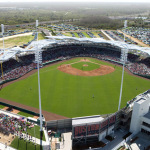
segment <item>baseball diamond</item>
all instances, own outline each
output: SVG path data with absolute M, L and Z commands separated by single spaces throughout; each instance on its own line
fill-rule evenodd
M 67 117 L 85 116 L 99 114 L 106 114 L 115 112 L 117 109 L 118 102 L 122 68 L 119 65 L 101 60 L 88 57 L 89 58 L 83 57 L 73 58 L 69 60 L 65 60 L 63 61 L 48 65 L 40 69 L 41 83 L 42 110 Z M 6 86 L 2 87 L 0 98 L 6 99 L 10 101 L 20 103 L 32 107 L 38 108 L 37 79 L 37 73 L 34 69 L 32 75 L 32 70 L 29 74 L 26 79 L 16 81 Z M 92 62 L 101 66 L 107 66 L 113 69 L 111 73 L 103 75 L 93 76 L 80 76 L 78 73 L 74 75 L 62 72 L 58 68 L 67 64 L 74 64 L 84 59 L 85 58 L 90 62 Z M 126 102 L 133 98 L 139 93 L 143 92 L 149 88 L 150 81 L 133 75 L 126 69 L 124 81 L 124 88 L 121 107 L 124 107 L 126 104 Z M 81 72 L 83 70 L 77 69 Z M 83 63 L 86 64 L 86 62 Z

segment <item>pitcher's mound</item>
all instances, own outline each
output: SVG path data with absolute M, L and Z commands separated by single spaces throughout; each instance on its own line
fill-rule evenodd
M 88 65 L 86 64 L 84 64 L 83 67 L 88 67 Z

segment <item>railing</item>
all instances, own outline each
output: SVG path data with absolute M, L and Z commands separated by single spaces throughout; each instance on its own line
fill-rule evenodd
M 113 148 L 112 150 L 116 150 L 122 146 L 124 145 L 125 141 L 124 139 L 123 141 Z
M 7 145 L 0 142 L 0 147 L 1 149 L 14 150 L 18 150 L 10 146 L 7 146 Z

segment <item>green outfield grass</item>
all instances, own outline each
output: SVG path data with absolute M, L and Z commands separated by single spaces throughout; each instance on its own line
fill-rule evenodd
M 79 62 L 77 63 L 71 65 L 71 66 L 80 70 L 86 71 L 90 71 L 96 69 L 97 69 L 101 66 L 100 65 L 89 62 Z M 88 65 L 89 66 L 84 66 L 84 65 Z
M 117 66 L 115 67 L 115 71 L 109 74 L 101 76 L 96 76 L 90 77 L 71 75 L 60 71 L 56 68 L 62 64 L 67 64 L 79 61 L 82 58 L 76 58 L 71 60 L 70 60 L 53 65 L 49 67 L 43 68 L 40 70 L 41 88 L 42 109 L 51 112 L 68 117 L 72 117 L 94 115 L 112 113 L 117 111 L 119 98 L 121 80 L 122 68 Z M 27 105 L 38 108 L 39 107 L 38 102 L 38 93 L 37 72 L 29 77 L 23 80 L 14 83 L 4 88 L 0 92 L 0 97 L 6 99 Z M 123 92 L 122 99 L 121 108 L 126 106 L 126 102 L 132 99 L 137 95 L 149 89 L 150 81 L 145 79 L 129 75 L 126 71 L 124 77 Z M 106 65 L 114 66 L 113 64 L 108 63 L 97 60 L 96 59 L 88 58 L 91 61 Z

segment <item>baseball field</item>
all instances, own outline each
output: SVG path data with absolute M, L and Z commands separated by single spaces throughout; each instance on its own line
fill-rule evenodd
M 86 58 L 84 61 L 84 58 L 75 58 L 70 60 L 59 62 L 61 63 L 52 64 L 41 69 L 40 70 L 41 89 L 42 109 L 53 113 L 68 117 L 75 117 L 92 115 L 105 114 L 112 113 L 117 111 L 119 98 L 120 88 L 121 81 L 122 67 L 117 65 L 95 59 L 91 58 Z M 24 79 L 18 81 L 3 88 L 0 92 L 0 97 L 9 100 L 29 106 L 38 108 L 38 93 L 37 72 Z M 149 89 L 150 87 L 150 80 L 144 79 L 133 75 L 126 70 L 124 77 L 123 91 L 121 107 L 126 106 L 126 102 L 130 100 L 139 94 Z M 67 71 L 70 70 L 77 71 L 73 74 L 68 72 L 65 72 L 63 67 L 65 67 Z M 103 70 L 101 72 L 106 72 L 98 75 L 94 72 L 99 72 L 95 69 Z M 83 75 L 84 72 L 88 72 L 87 75 Z

